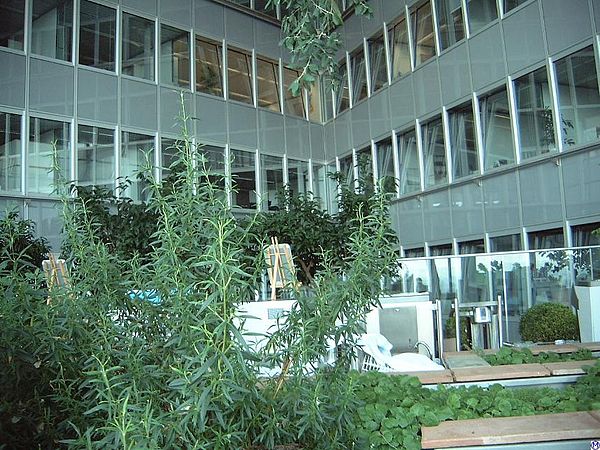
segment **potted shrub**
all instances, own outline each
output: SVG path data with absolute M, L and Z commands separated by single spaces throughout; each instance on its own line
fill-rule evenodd
M 568 306 L 556 303 L 541 303 L 528 310 L 522 317 L 520 323 L 520 330 L 521 336 L 524 341 L 540 342 L 553 342 L 557 340 L 579 340 L 579 330 L 577 317 Z

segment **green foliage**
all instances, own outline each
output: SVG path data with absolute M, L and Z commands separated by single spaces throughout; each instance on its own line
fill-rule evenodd
M 570 340 L 579 340 L 579 330 L 577 318 L 568 306 L 555 303 L 543 303 L 534 306 L 527 311 L 522 317 L 520 323 L 520 333 L 524 341 L 541 342 L 552 342 L 559 339 Z
M 470 350 L 471 348 L 470 330 L 469 321 L 467 317 L 461 316 L 459 325 L 460 327 L 461 350 Z M 455 315 L 453 311 L 449 316 L 445 323 L 445 338 L 456 338 L 456 330 Z
M 37 268 L 41 268 L 42 262 L 50 251 L 50 248 L 46 239 L 42 237 L 35 237 L 35 226 L 32 221 L 20 219 L 16 211 L 8 211 L 0 221 L 0 270 L 5 270 L 9 272 L 25 271 L 32 272 Z
M 434 426 L 445 420 L 457 420 L 493 417 L 524 416 L 538 414 L 569 412 L 597 409 L 600 404 L 600 362 L 596 362 L 594 366 L 588 369 L 588 374 L 580 378 L 575 384 L 559 390 L 550 387 L 513 389 L 494 384 L 488 388 L 476 387 L 447 387 L 440 385 L 435 389 L 423 388 L 417 378 L 405 376 L 391 376 L 375 372 L 357 375 L 357 397 L 365 403 L 358 411 L 358 433 L 364 445 L 377 450 L 402 449 L 421 449 L 419 435 L 421 426 Z
M 538 363 L 546 363 L 570 361 L 581 361 L 594 359 L 591 351 L 587 349 L 581 349 L 574 353 L 569 353 L 561 354 L 553 352 L 542 352 L 536 355 L 526 348 L 521 349 L 508 347 L 504 347 L 493 354 L 486 354 L 480 353 L 480 356 L 486 360 L 490 364 L 494 366 L 499 365 L 521 364 Z

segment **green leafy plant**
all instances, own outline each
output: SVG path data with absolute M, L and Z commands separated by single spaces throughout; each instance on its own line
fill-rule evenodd
M 579 337 L 579 331 L 577 317 L 568 306 L 555 303 L 543 303 L 534 306 L 527 311 L 522 317 L 520 323 L 520 330 L 521 336 L 525 341 L 542 342 L 550 342 L 561 339 L 568 340 L 577 340 Z
M 521 349 L 508 347 L 504 347 L 493 354 L 485 354 L 479 351 L 479 355 L 483 358 L 490 364 L 494 366 L 499 365 L 520 364 L 573 361 L 593 360 L 593 355 L 591 351 L 587 349 L 581 349 L 574 353 L 569 353 L 561 354 L 553 352 L 542 352 L 536 355 L 526 348 Z
M 22 271 L 33 272 L 37 268 L 41 268 L 42 262 L 47 256 L 50 251 L 47 239 L 35 236 L 35 225 L 32 221 L 20 219 L 17 211 L 8 211 L 0 221 L 0 268 L 10 272 L 15 271 Z

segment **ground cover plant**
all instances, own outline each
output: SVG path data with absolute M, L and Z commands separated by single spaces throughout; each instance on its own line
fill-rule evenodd
M 554 352 L 542 352 L 535 355 L 528 348 L 516 348 L 504 347 L 493 354 L 485 354 L 482 352 L 478 352 L 480 356 L 493 366 L 498 365 L 523 364 L 536 363 L 546 363 L 570 361 L 582 361 L 595 359 L 592 353 L 589 349 L 581 349 L 573 353 L 567 353 L 561 354 Z
M 558 390 L 550 387 L 510 389 L 496 384 L 488 388 L 476 387 L 447 387 L 440 385 L 435 389 L 424 388 L 416 377 L 402 376 L 394 376 L 373 372 L 356 376 L 358 387 L 357 396 L 365 404 L 358 409 L 359 427 L 357 434 L 370 446 L 364 447 L 379 450 L 399 449 L 410 450 L 420 450 L 420 427 L 425 426 L 434 426 L 445 420 L 456 420 L 495 417 L 522 416 L 553 413 L 569 412 L 600 409 L 600 361 L 574 384 Z

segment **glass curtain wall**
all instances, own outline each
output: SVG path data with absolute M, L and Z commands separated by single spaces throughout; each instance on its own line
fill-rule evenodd
M 196 67 L 196 91 L 201 92 L 217 96 L 223 97 L 223 84 L 222 45 L 219 43 L 208 41 L 196 37 L 195 53 Z
M 473 113 L 472 104 L 468 102 L 450 110 L 448 114 L 449 124 L 450 146 L 452 162 L 452 168 L 453 178 L 457 179 L 480 172 L 479 171 L 479 163 L 476 144 L 474 118 Z
M 346 110 L 350 107 L 350 98 L 348 81 L 348 77 L 347 66 L 345 60 L 339 63 L 339 72 L 340 78 L 339 85 L 335 93 L 336 105 L 336 114 L 340 114 L 342 112 Z
M 254 209 L 257 207 L 256 186 L 256 170 L 255 153 L 236 149 L 232 149 L 231 152 L 232 157 L 231 168 L 232 196 L 232 205 L 247 209 Z
M 308 91 L 308 116 L 309 120 L 316 122 L 322 122 L 322 116 L 321 93 L 323 91 L 323 101 L 329 104 L 329 110 L 331 110 L 331 96 L 327 97 L 328 93 L 323 90 L 321 84 L 317 79 L 311 86 Z
M 484 27 L 484 26 L 498 18 L 498 14 L 496 0 L 467 0 L 466 4 L 467 8 L 467 14 L 469 22 L 469 27 L 471 34 L 475 33 Z
M 78 129 L 77 152 L 77 183 L 81 186 L 100 186 L 104 188 L 112 190 L 114 188 L 115 174 L 115 163 L 114 130 L 92 126 L 83 125 L 79 125 Z
M 403 19 L 390 28 L 388 33 L 390 42 L 389 43 L 391 63 L 390 65 L 392 80 L 405 75 L 411 72 L 409 38 L 406 20 Z
M 0 2 L 0 46 L 18 50 L 23 50 L 24 46 L 25 6 L 26 0 L 4 0 Z
M 30 193 L 51 194 L 57 189 L 64 190 L 63 183 L 71 180 L 69 167 L 71 159 L 70 142 L 70 123 L 31 117 L 29 127 L 29 139 L 27 163 L 27 191 Z M 54 154 L 56 150 L 56 161 L 54 161 Z
M 189 32 L 165 25 L 161 25 L 160 42 L 160 82 L 180 87 L 190 88 L 190 75 L 191 71 L 190 62 L 190 39 Z
M 80 11 L 79 64 L 106 70 L 111 71 L 115 71 L 116 38 L 116 10 L 112 8 L 101 5 L 85 0 L 81 0 L 80 7 Z
M 380 141 L 376 143 L 378 176 L 380 185 L 385 193 L 395 193 L 397 185 L 396 180 L 394 166 L 392 139 L 385 139 L 387 140 Z
M 284 109 L 285 113 L 291 115 L 302 118 L 305 118 L 305 110 L 304 105 L 303 90 L 301 89 L 298 95 L 294 96 L 290 88 L 292 84 L 299 76 L 299 72 L 293 69 L 283 67 L 284 87 Z
M 257 58 L 257 82 L 258 106 L 266 108 L 270 110 L 280 112 L 279 89 L 278 67 L 277 63 L 260 58 Z
M 126 13 L 122 13 L 122 73 L 128 75 L 154 81 L 155 64 L 154 60 L 155 48 L 155 25 L 154 21 Z
M 120 174 L 121 182 L 128 180 L 127 186 L 121 193 L 123 197 L 131 198 L 134 202 L 147 200 L 149 194 L 147 188 L 149 184 L 145 180 L 145 175 L 141 173 L 144 169 L 154 165 L 154 150 L 155 144 L 154 137 L 152 136 L 129 132 L 122 132 L 122 142 L 120 154 Z
M 568 147 L 596 141 L 600 138 L 600 97 L 593 45 L 555 62 L 555 66 L 559 100 L 560 122 L 563 144 Z
M 423 150 L 424 172 L 425 187 L 448 183 L 448 176 L 442 119 L 437 118 L 422 125 Z
M 386 60 L 385 43 L 383 34 L 381 34 L 368 40 L 369 57 L 371 92 L 375 92 L 387 84 L 387 69 Z
M 355 104 L 368 96 L 366 66 L 363 48 L 362 46 L 352 53 L 350 57 L 352 96 L 352 102 Z
M 229 99 L 251 104 L 253 104 L 252 75 L 252 55 L 229 48 L 227 49 L 228 91 Z
M 479 100 L 480 114 L 483 143 L 484 168 L 487 170 L 515 163 L 515 154 L 511 128 L 511 124 L 509 108 L 509 103 L 506 88 L 501 89 L 483 96 Z
M 417 66 L 432 58 L 436 54 L 433 21 L 432 16 L 431 3 L 426 1 L 422 6 L 411 12 L 411 19 L 413 38 L 414 65 Z
M 261 200 L 261 209 L 264 211 L 275 211 L 280 209 L 280 196 L 282 193 L 284 184 L 283 169 L 283 158 L 278 156 L 260 155 L 260 172 L 261 188 L 260 192 Z
M 291 195 L 305 195 L 310 191 L 309 174 L 310 171 L 308 162 L 299 160 L 288 159 L 288 187 Z
M 421 189 L 421 175 L 418 150 L 415 129 L 397 136 L 397 145 L 399 153 L 400 169 L 400 177 L 399 181 L 400 187 L 400 194 L 406 194 L 417 191 Z
M 556 150 L 554 134 L 554 123 L 550 90 L 546 68 L 543 67 L 514 81 L 515 89 L 518 128 L 520 140 L 521 158 L 526 159 Z
M 72 61 L 73 11 L 73 0 L 33 0 L 32 9 L 31 51 L 36 54 L 66 61 Z
M 21 159 L 21 116 L 14 114 L 4 113 L 0 112 L 0 191 L 9 192 L 21 192 L 21 170 L 22 164 Z
M 465 32 L 463 20 L 462 4 L 462 0 L 436 0 L 436 14 L 439 32 L 440 42 L 440 48 L 443 50 L 448 48 L 465 38 Z

